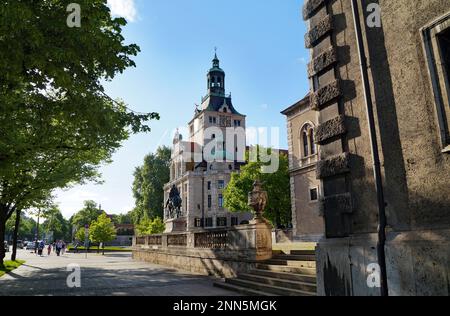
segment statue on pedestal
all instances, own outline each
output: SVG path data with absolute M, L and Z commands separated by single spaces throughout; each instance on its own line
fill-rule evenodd
M 179 191 L 175 185 L 173 185 L 170 191 L 168 201 L 167 199 L 165 207 L 166 213 L 167 220 L 168 219 L 176 219 L 180 218 L 182 214 L 181 213 L 182 199 L 180 195 Z
M 257 222 L 268 222 L 264 219 L 263 214 L 267 204 L 268 199 L 268 195 L 267 192 L 262 189 L 262 184 L 260 180 L 256 180 L 254 183 L 253 187 L 253 191 L 249 193 L 248 198 L 248 205 L 254 209 L 255 216 L 254 221 Z

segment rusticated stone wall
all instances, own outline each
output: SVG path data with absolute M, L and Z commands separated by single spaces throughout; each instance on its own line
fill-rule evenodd
M 368 65 L 370 90 L 373 102 L 377 137 L 382 168 L 383 183 L 388 223 L 386 248 L 389 295 L 449 295 L 450 283 L 449 241 L 450 221 L 450 155 L 448 149 L 442 148 L 436 101 L 431 82 L 428 62 L 421 30 L 450 13 L 450 3 L 445 0 L 357 0 Z M 374 181 L 370 140 L 358 52 L 351 4 L 351 0 L 304 0 L 303 15 L 310 28 L 305 37 L 305 47 L 310 48 L 311 62 L 308 67 L 311 102 L 319 117 L 319 125 L 316 129 L 316 142 L 321 145 L 317 174 L 323 188 L 322 211 L 325 217 L 326 237 L 317 246 L 318 291 L 322 295 L 380 295 L 379 289 L 367 287 L 368 265 L 378 262 L 376 251 L 377 240 L 378 210 Z M 366 20 L 370 13 L 367 9 L 369 4 L 380 5 L 382 27 L 368 27 Z

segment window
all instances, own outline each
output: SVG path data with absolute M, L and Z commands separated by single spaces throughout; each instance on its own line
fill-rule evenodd
M 310 200 L 311 202 L 318 201 L 318 189 L 316 188 L 312 188 L 314 189 L 310 189 Z
M 202 219 L 198 218 L 195 218 L 195 228 L 198 228 L 203 226 L 202 223 Z
M 314 137 L 314 133 L 313 129 L 310 129 L 309 132 L 309 141 L 311 149 L 311 155 L 315 155 L 316 153 L 316 146 Z
M 312 125 L 311 124 L 307 124 L 302 128 L 301 133 L 301 149 L 302 147 L 301 157 L 306 158 L 317 154 L 317 148 L 315 142 L 314 133 L 314 129 Z
M 219 180 L 218 183 L 218 188 L 219 190 L 223 190 L 225 187 L 225 181 L 223 180 Z
M 219 194 L 218 199 L 218 204 L 219 208 L 223 208 L 224 204 L 224 202 L 223 195 L 221 194 Z
M 208 195 L 208 208 L 211 208 L 212 206 L 212 196 L 210 195 Z
M 239 222 L 238 217 L 231 217 L 231 226 L 237 226 Z
M 226 227 L 227 225 L 227 218 L 225 217 L 218 217 L 217 220 L 217 227 Z
M 306 131 L 303 131 L 302 134 L 303 153 L 304 158 L 309 156 L 309 143 L 308 136 Z
M 432 24 L 422 29 L 422 34 L 424 42 L 431 83 L 433 90 L 440 130 L 441 141 L 444 152 L 450 152 L 450 131 L 449 127 L 450 121 L 450 13 L 443 17 Z
M 210 116 L 209 119 L 209 123 L 212 124 L 216 124 L 217 122 L 217 118 L 212 116 Z
M 214 134 L 213 133 L 211 138 L 214 139 L 216 138 L 216 135 Z
M 239 120 L 234 120 L 234 126 L 236 127 L 240 127 L 241 125 L 241 121 Z
M 208 181 L 207 186 L 208 190 L 210 191 L 212 186 L 212 182 L 210 181 Z
M 207 218 L 206 217 L 205 222 L 206 220 L 205 227 L 213 227 L 213 218 Z

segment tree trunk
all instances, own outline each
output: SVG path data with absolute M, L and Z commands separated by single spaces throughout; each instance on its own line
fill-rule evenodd
M 17 253 L 17 244 L 18 234 L 20 223 L 21 215 L 21 211 L 17 209 L 16 212 L 16 217 L 14 230 L 13 235 L 13 246 L 11 258 L 12 261 L 16 261 Z
M 4 240 L 6 229 L 6 213 L 7 209 L 5 205 L 0 205 L 0 266 L 3 266 L 5 257 Z
M 39 241 L 39 234 L 40 218 L 41 210 L 39 210 L 38 213 L 37 219 L 36 234 L 36 240 Z

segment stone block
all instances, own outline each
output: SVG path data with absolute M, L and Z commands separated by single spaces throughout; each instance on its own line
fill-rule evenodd
M 317 179 L 323 179 L 334 176 L 344 174 L 350 172 L 350 155 L 347 153 L 345 153 L 340 155 L 329 158 L 328 159 L 319 161 L 317 165 Z
M 333 21 L 332 17 L 328 15 L 310 29 L 310 30 L 305 36 L 305 44 L 306 48 L 313 48 L 321 38 L 333 30 Z
M 316 12 L 322 5 L 326 4 L 327 0 L 306 0 L 304 5 L 303 8 L 303 16 L 304 20 L 307 20 L 313 16 Z
M 334 47 L 330 47 L 330 48 L 312 60 L 308 65 L 308 74 L 309 78 L 319 73 L 325 69 L 336 63 L 338 60 L 336 50 Z
M 342 135 L 346 133 L 347 129 L 345 123 L 345 115 L 340 115 L 318 126 L 315 131 L 315 139 L 317 144 L 321 145 L 325 143 L 329 140 Z
M 335 99 L 341 95 L 341 85 L 339 80 L 336 80 L 331 83 L 321 88 L 314 93 L 310 93 L 310 103 L 312 109 L 318 111 L 322 109 L 326 104 Z

